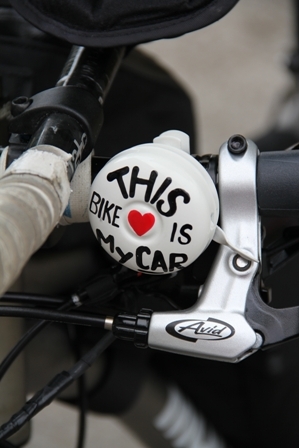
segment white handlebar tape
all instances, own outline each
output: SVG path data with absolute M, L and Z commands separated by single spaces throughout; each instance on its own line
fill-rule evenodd
M 41 145 L 27 151 L 6 170 L 0 179 L 0 295 L 4 293 L 18 276 L 29 258 L 45 241 L 58 222 L 68 202 L 70 193 L 70 186 L 67 174 L 67 163 L 70 156 L 59 149 L 48 145 Z
M 71 182 L 71 186 L 72 194 L 70 195 L 69 202 L 59 223 L 61 225 L 69 225 L 75 223 L 81 223 L 89 221 L 88 209 L 88 201 L 90 192 L 91 172 L 91 162 L 93 154 L 92 152 L 85 160 L 78 165 L 75 172 Z
M 179 131 L 169 131 L 154 139 L 154 143 L 137 146 L 122 152 L 111 159 L 99 173 L 92 184 L 89 202 L 89 217 L 92 228 L 103 248 L 116 260 L 130 269 L 151 274 L 166 274 L 180 270 L 194 261 L 210 243 L 214 235 L 219 214 L 219 204 L 217 192 L 212 180 L 204 168 L 189 153 L 189 136 Z

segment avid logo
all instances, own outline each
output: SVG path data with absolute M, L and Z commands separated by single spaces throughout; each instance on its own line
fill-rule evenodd
M 205 320 L 192 320 L 190 319 L 174 321 L 167 325 L 166 330 L 170 335 L 183 340 L 191 342 L 195 342 L 198 340 L 220 341 L 232 337 L 235 333 L 235 329 L 231 325 L 226 322 L 216 319 L 210 317 Z

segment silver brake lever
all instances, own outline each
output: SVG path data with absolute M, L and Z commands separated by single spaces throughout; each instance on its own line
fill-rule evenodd
M 259 262 L 251 261 L 244 258 L 229 247 L 221 245 L 207 280 L 200 293 L 196 304 L 190 309 L 179 311 L 153 313 L 150 323 L 148 343 L 150 347 L 186 355 L 223 361 L 238 362 L 256 351 L 262 345 L 263 340 L 260 334 L 254 331 L 245 318 L 246 302 L 248 292 L 259 269 Z M 227 239 L 233 247 L 240 248 L 243 252 L 251 254 L 251 259 L 260 260 L 260 235 L 261 235 L 256 196 L 256 168 L 258 149 L 253 142 L 244 140 L 242 151 L 232 151 L 231 140 L 221 147 L 219 157 L 219 193 L 221 208 L 221 226 Z

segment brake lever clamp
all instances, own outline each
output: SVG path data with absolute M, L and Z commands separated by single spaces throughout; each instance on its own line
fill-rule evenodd
M 230 362 L 238 362 L 250 355 L 262 346 L 263 338 L 260 333 L 255 331 L 246 318 L 246 310 L 248 294 L 259 271 L 260 263 L 252 260 L 260 260 L 260 238 L 261 234 L 256 195 L 256 168 L 258 149 L 254 143 L 241 138 L 246 142 L 242 151 L 233 151 L 232 138 L 220 148 L 218 181 L 221 210 L 221 226 L 227 239 L 231 243 L 231 247 L 221 244 L 207 281 L 201 289 L 196 305 L 186 310 L 153 313 L 150 323 L 148 342 L 149 347 L 186 355 Z M 242 257 L 232 247 L 240 248 L 244 253 L 250 254 L 250 260 Z M 260 324 L 259 330 L 264 330 Z

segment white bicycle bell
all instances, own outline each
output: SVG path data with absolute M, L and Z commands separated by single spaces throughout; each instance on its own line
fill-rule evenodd
M 215 186 L 205 169 L 190 155 L 189 144 L 189 136 L 181 131 L 171 130 L 154 139 L 153 143 L 140 145 L 124 151 L 112 158 L 97 175 L 91 187 L 89 202 L 89 216 L 92 229 L 103 248 L 116 260 L 131 269 L 150 274 L 166 274 L 182 269 L 194 261 L 206 248 L 214 236 L 219 214 L 219 202 Z

